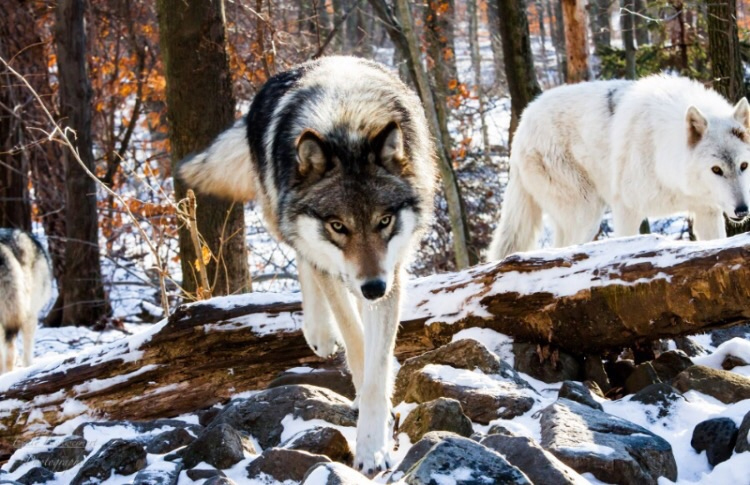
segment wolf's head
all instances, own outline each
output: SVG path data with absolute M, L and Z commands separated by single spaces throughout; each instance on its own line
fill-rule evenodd
M 342 127 L 324 135 L 311 130 L 305 130 L 296 141 L 298 167 L 297 181 L 284 218 L 283 229 L 300 255 L 320 269 L 339 276 L 354 294 L 374 301 L 388 294 L 394 284 L 394 275 L 406 258 L 422 217 L 418 191 L 412 182 L 411 164 L 404 147 L 404 134 L 397 123 L 391 122 L 369 136 L 361 136 Z
M 735 105 L 733 116 L 724 118 L 714 117 L 708 118 L 695 107 L 691 106 L 686 113 L 686 119 L 688 134 L 688 142 L 691 154 L 690 175 L 691 185 L 688 189 L 692 191 L 694 196 L 714 200 L 721 208 L 727 216 L 733 219 L 743 219 L 748 213 L 748 201 L 750 197 L 750 173 L 747 169 L 750 163 L 750 106 L 744 97 Z

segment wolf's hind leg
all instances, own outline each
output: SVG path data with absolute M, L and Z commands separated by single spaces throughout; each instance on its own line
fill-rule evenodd
M 334 354 L 339 347 L 340 337 L 335 325 L 333 314 L 324 293 L 315 276 L 318 271 L 302 259 L 298 258 L 299 279 L 302 292 L 303 306 L 303 333 L 309 345 L 318 356 L 326 358 Z
M 9 370 L 7 361 L 9 352 L 8 343 L 7 345 L 6 337 L 5 322 L 0 321 L 0 374 L 3 374 Z
M 23 335 L 23 351 L 24 353 L 23 358 L 24 366 L 31 366 L 33 362 L 34 348 L 34 338 L 37 326 L 36 316 L 32 316 L 27 323 L 26 327 L 24 327 L 22 331 Z
M 363 382 L 365 359 L 365 352 L 364 333 L 359 311 L 352 299 L 349 292 L 342 282 L 328 275 L 316 273 L 319 285 L 323 290 L 334 315 L 344 342 L 346 353 L 347 363 L 349 367 L 357 394 L 354 406 L 358 406 L 359 398 Z

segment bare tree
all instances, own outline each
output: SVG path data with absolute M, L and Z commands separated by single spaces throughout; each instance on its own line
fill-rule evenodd
M 481 58 L 479 47 L 478 29 L 479 23 L 479 14 L 477 6 L 477 0 L 467 0 L 467 10 L 469 29 L 469 35 L 470 53 L 474 76 L 475 86 L 475 90 L 478 101 L 482 140 L 484 151 L 485 160 L 489 162 L 490 145 L 488 129 L 486 117 L 486 110 L 485 95 L 482 83 Z
M 588 12 L 592 34 L 594 47 L 597 52 L 603 49 L 611 47 L 611 35 L 610 8 L 612 4 L 612 0 L 591 0 L 588 5 Z
M 620 17 L 622 38 L 626 62 L 625 75 L 626 79 L 635 79 L 636 75 L 635 52 L 633 11 L 634 6 L 632 0 L 621 0 L 622 9 L 621 7 Z
M 746 95 L 743 74 L 744 70 L 740 56 L 740 50 L 736 17 L 736 0 L 713 0 L 708 3 L 707 18 L 709 42 L 709 53 L 713 83 L 712 87 L 734 103 Z
M 218 134 L 233 123 L 235 116 L 235 101 L 232 94 L 231 79 L 225 45 L 225 24 L 223 0 L 158 0 L 161 51 L 164 57 L 167 83 L 167 100 L 173 168 L 185 155 L 205 149 Z M 197 228 L 210 255 L 206 258 L 202 251 L 196 248 L 188 227 L 181 226 L 179 236 L 183 286 L 188 292 L 204 293 L 210 290 L 202 287 L 196 266 L 198 258 L 208 259 L 207 269 L 212 295 L 250 291 L 243 204 L 197 194 Z M 175 179 L 175 195 L 178 201 L 185 199 L 187 189 L 180 180 Z
M 110 311 L 102 281 L 99 253 L 96 182 L 86 172 L 86 168 L 93 173 L 94 167 L 91 133 L 91 88 L 87 72 L 84 18 L 86 2 L 82 0 L 60 0 L 57 5 L 56 18 L 56 37 L 61 125 L 75 133 L 75 144 L 80 159 L 86 167 L 81 167 L 71 152 L 64 151 L 66 190 L 66 218 L 65 271 L 62 290 L 63 299 L 62 325 L 93 325 L 108 315 Z
M 650 44 L 650 35 L 648 27 L 647 10 L 647 0 L 633 0 L 634 12 L 635 12 L 634 19 L 635 38 L 637 43 L 637 47 L 641 47 Z
M 563 16 L 565 31 L 565 37 L 567 60 L 567 71 L 566 82 L 570 83 L 574 83 L 589 80 L 588 55 L 588 45 L 586 37 L 586 33 L 587 29 L 586 24 L 585 11 L 583 8 L 583 0 L 562 0 Z
M 455 20 L 455 9 L 454 0 L 428 0 L 424 13 L 424 33 L 428 72 L 438 102 L 445 103 L 447 96 L 455 94 L 458 81 L 458 74 L 455 55 L 455 38 L 453 27 Z

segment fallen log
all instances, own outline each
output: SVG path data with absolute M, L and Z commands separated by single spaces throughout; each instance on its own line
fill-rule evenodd
M 456 273 L 443 274 L 412 280 L 406 295 L 396 353 L 400 360 L 447 343 L 456 332 L 469 327 L 488 327 L 522 340 L 553 344 L 575 354 L 593 353 L 666 337 L 691 334 L 744 322 L 750 318 L 750 268 L 745 264 L 750 253 L 750 234 L 719 241 L 698 243 L 676 242 L 654 236 L 612 240 L 562 249 L 514 255 L 501 262 L 481 265 Z M 0 377 L 0 456 L 13 451 L 15 443 L 49 432 L 69 432 L 74 423 L 94 419 L 142 420 L 188 413 L 229 399 L 233 394 L 265 387 L 279 373 L 291 367 L 332 365 L 311 353 L 301 333 L 302 310 L 298 294 L 252 294 L 233 297 L 224 297 L 180 307 L 174 314 L 145 333 L 86 351 L 76 357 L 30 367 Z

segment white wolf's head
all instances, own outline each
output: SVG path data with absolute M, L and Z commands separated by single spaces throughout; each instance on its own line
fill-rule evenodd
M 408 256 L 416 232 L 421 224 L 420 204 L 418 191 L 410 181 L 413 175 L 412 168 L 404 149 L 404 136 L 398 124 L 392 121 L 372 136 L 360 138 L 345 130 L 322 135 L 312 130 L 305 130 L 297 140 L 297 154 L 299 165 L 299 181 L 282 225 L 282 230 L 301 256 L 320 269 L 340 277 L 354 295 L 375 301 L 388 294 L 393 286 L 395 274 Z
M 714 201 L 729 218 L 742 220 L 748 213 L 748 200 L 750 196 L 750 171 L 747 170 L 750 163 L 750 106 L 744 97 L 735 105 L 733 116 L 724 118 L 712 117 L 708 118 L 694 106 L 687 109 L 686 118 L 691 159 L 688 165 L 690 171 L 689 178 L 692 182 L 688 188 L 694 196 Z

